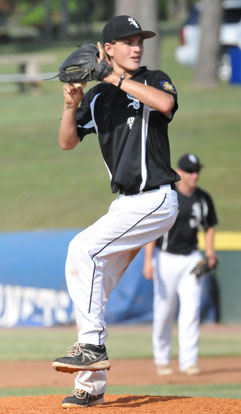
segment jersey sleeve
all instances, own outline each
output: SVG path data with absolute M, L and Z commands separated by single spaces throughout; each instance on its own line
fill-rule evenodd
M 90 104 L 91 102 L 91 90 L 88 91 L 88 92 L 84 94 L 80 107 L 77 109 L 76 116 L 77 134 L 80 140 L 81 141 L 82 141 L 85 135 L 96 132 L 94 121 L 93 122 Z
M 173 96 L 175 102 L 172 111 L 169 121 L 173 118 L 174 115 L 178 108 L 178 100 L 177 93 L 176 89 L 169 76 L 164 72 L 157 70 L 159 71 L 150 71 L 150 75 L 148 80 L 148 84 L 164 92 Z
M 215 226 L 218 222 L 218 220 L 215 208 L 214 203 L 211 197 L 207 192 L 203 192 L 201 201 L 203 206 L 203 216 L 202 223 L 205 231 L 206 231 L 211 227 Z

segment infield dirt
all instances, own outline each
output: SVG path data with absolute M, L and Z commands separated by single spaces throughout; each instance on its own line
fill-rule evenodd
M 126 395 L 106 395 L 105 404 L 94 407 L 87 407 L 87 414 L 103 414 L 104 412 L 108 414 L 169 414 L 222 414 L 240 414 L 241 404 L 239 400 L 194 397 L 164 397 L 141 395 L 136 396 Z M 1 414 L 54 414 L 75 413 L 80 412 L 81 408 L 65 409 L 61 409 L 61 402 L 64 396 L 58 395 L 52 395 L 54 396 L 8 397 L 1 399 Z
M 160 394 L 162 386 L 169 384 L 189 385 L 194 384 L 241 384 L 241 356 L 233 357 L 199 358 L 199 365 L 202 371 L 200 375 L 190 377 L 178 371 L 178 360 L 172 360 L 173 375 L 161 377 L 157 375 L 153 361 L 149 359 L 143 359 L 113 360 L 111 370 L 107 371 L 108 385 L 114 386 L 122 385 L 131 387 L 135 386 L 160 385 Z M 198 414 L 241 414 L 241 401 L 236 399 L 177 396 L 123 395 L 111 395 L 107 393 L 105 397 L 105 404 L 87 408 L 87 414 Z M 19 388 L 34 388 L 51 387 L 60 388 L 64 387 L 69 388 L 69 393 L 74 387 L 75 374 L 66 374 L 53 370 L 50 361 L 24 361 L 12 362 L 0 361 L 0 388 L 8 390 Z M 65 410 L 60 406 L 65 395 L 26 396 L 22 397 L 16 397 L 13 392 L 12 396 L 0 398 L 0 414 L 58 414 L 67 412 L 74 413 L 80 412 L 80 408 L 69 409 Z M 240 333 L 240 329 L 229 327 L 228 331 Z M 227 331 L 227 328 L 217 327 L 217 332 Z M 213 331 L 213 326 L 204 329 Z
M 157 376 L 152 360 L 112 360 L 112 367 L 108 374 L 108 385 L 122 385 L 137 386 L 154 384 L 162 386 L 162 384 L 204 384 L 241 383 L 241 357 L 227 357 L 225 358 L 201 358 L 199 364 L 202 371 L 200 375 L 189 377 L 179 372 L 177 360 L 172 361 L 174 375 L 163 377 Z M 105 397 L 105 404 L 94 407 L 88 407 L 87 414 L 99 414 L 104 412 L 114 414 L 210 414 L 241 414 L 241 401 L 234 399 L 222 399 L 197 397 L 130 395 L 106 395 Z M 1 374 L 6 373 L 0 376 L 0 388 L 11 388 L 63 387 L 73 388 L 75 374 L 71 375 L 54 371 L 49 361 L 26 361 L 22 362 L 0 362 Z M 70 411 L 61 408 L 61 402 L 65 395 L 48 395 L 42 396 L 17 397 L 13 396 L 0 398 L 0 414 L 58 414 Z M 70 412 L 79 412 L 79 408 L 73 408 Z

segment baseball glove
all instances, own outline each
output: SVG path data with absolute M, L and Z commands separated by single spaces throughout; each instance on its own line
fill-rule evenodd
M 196 266 L 192 269 L 191 273 L 193 274 L 198 278 L 204 274 L 205 273 L 209 271 L 210 269 L 208 265 L 208 259 L 206 258 L 204 258 L 198 262 Z
M 91 81 L 100 81 L 108 75 L 112 71 L 112 67 L 107 59 L 103 58 L 100 62 L 98 62 L 99 52 L 97 46 L 91 43 L 87 43 L 79 47 L 66 58 L 59 68 L 59 78 L 61 82 L 68 83 L 81 83 Z

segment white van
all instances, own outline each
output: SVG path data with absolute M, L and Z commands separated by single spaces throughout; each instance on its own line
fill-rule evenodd
M 241 0 L 225 0 L 223 3 L 223 21 L 220 32 L 220 42 L 221 46 L 220 55 L 220 62 L 218 72 L 220 79 L 227 80 L 230 78 L 231 71 L 231 67 L 229 55 L 227 52 L 230 47 L 235 46 L 239 47 L 241 50 Z M 192 66 L 196 63 L 198 52 L 199 37 L 200 33 L 199 26 L 199 22 L 200 12 L 202 8 L 202 2 L 197 2 L 190 15 L 180 29 L 179 35 L 180 37 L 180 46 L 177 47 L 175 51 L 175 57 L 177 62 L 184 65 Z

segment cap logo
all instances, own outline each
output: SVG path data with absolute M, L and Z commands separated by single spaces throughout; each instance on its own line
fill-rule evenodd
M 193 154 L 189 154 L 188 159 L 189 157 L 189 160 L 193 163 L 197 163 L 197 159 Z
M 131 25 L 134 25 L 138 30 L 140 26 L 139 25 L 135 20 L 134 18 L 130 17 L 129 16 L 128 21 L 129 21 Z

